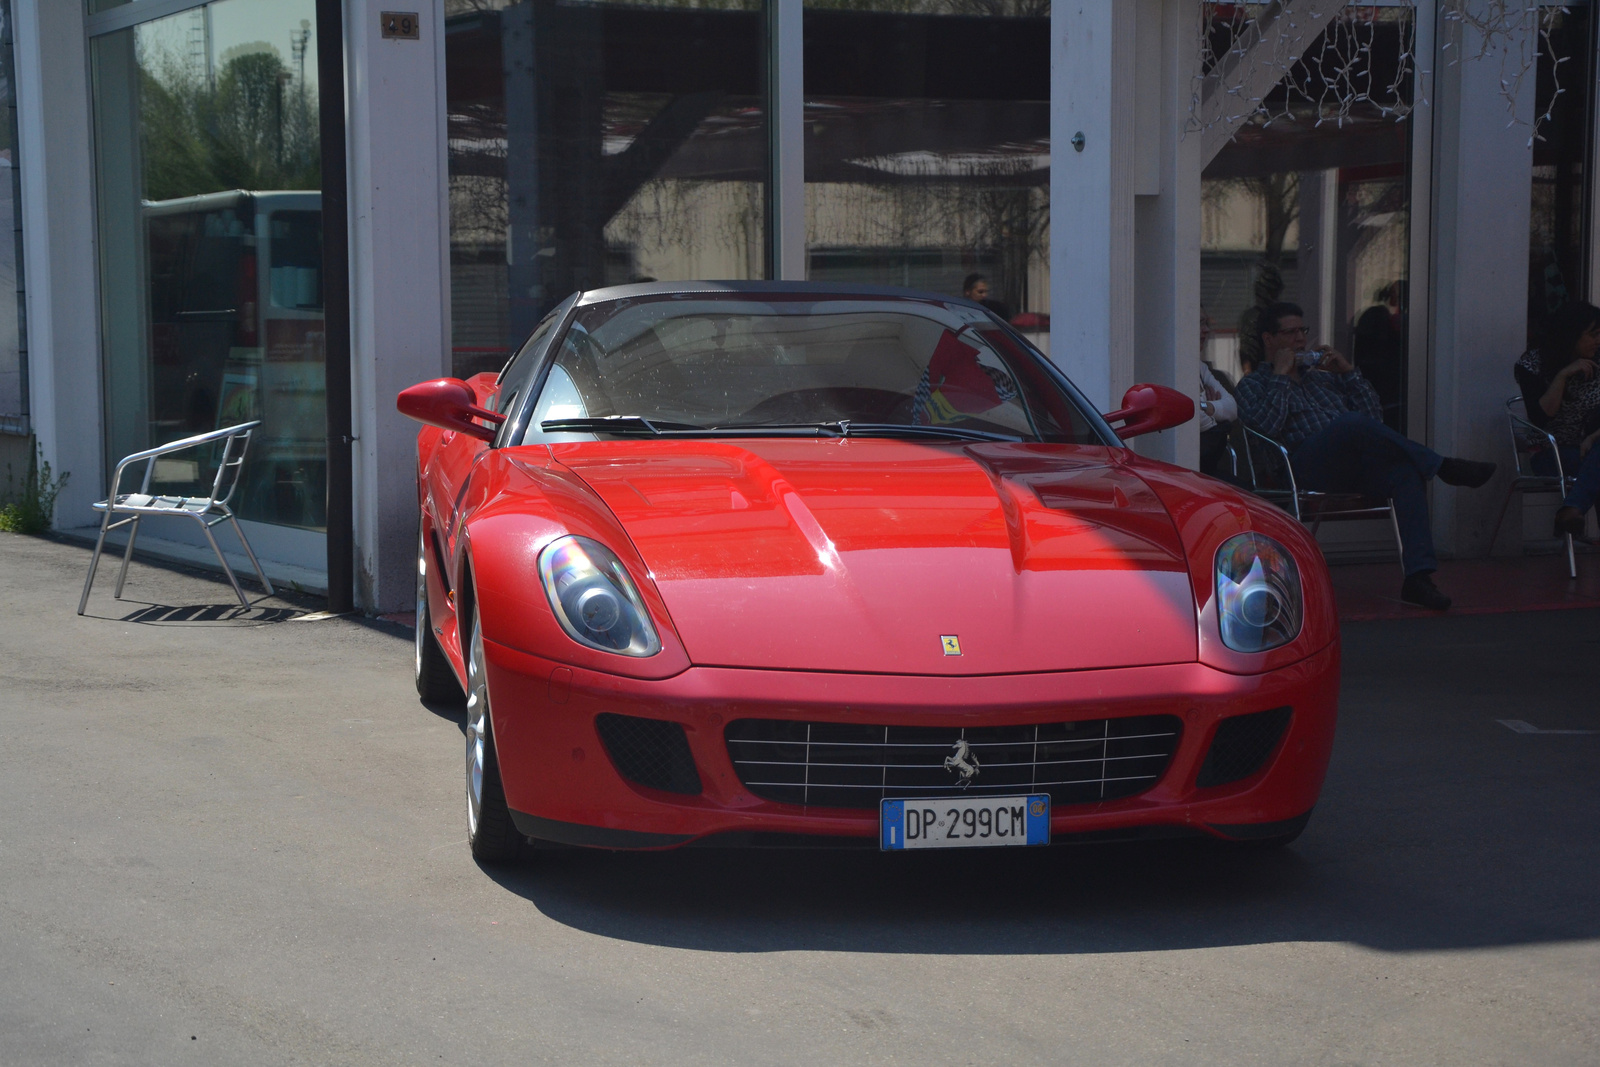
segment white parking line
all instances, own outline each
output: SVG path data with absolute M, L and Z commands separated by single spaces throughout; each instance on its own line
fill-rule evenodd
M 1517 734 L 1562 735 L 1593 735 L 1600 734 L 1600 729 L 1541 729 L 1523 720 L 1507 719 L 1495 720 Z

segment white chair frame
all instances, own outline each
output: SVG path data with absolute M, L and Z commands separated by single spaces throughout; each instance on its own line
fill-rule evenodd
M 1245 425 L 1246 443 L 1245 456 L 1250 478 L 1251 491 L 1292 514 L 1297 520 L 1310 525 L 1312 536 L 1316 535 L 1324 521 L 1375 519 L 1387 515 L 1390 521 L 1398 553 L 1403 565 L 1404 547 L 1392 499 L 1385 500 L 1382 504 L 1372 503 L 1356 494 L 1328 493 L 1302 489 L 1297 485 L 1288 448 L 1276 440 Z M 1280 454 L 1289 483 L 1287 490 L 1262 487 L 1249 443 L 1253 438 Z M 1349 499 L 1353 502 L 1350 506 L 1338 507 L 1338 502 Z
M 92 506 L 105 513 L 78 607 L 78 615 L 84 614 L 108 531 L 132 524 L 113 595 L 120 600 L 141 519 L 157 516 L 185 517 L 197 521 L 231 583 L 242 607 L 248 611 L 252 606 L 210 528 L 225 521 L 231 523 L 267 596 L 275 594 L 229 504 L 238 483 L 250 437 L 261 421 L 257 420 L 178 440 L 122 458 L 116 466 L 107 499 Z M 162 496 L 149 493 L 156 459 L 219 441 L 224 443 L 209 496 Z M 120 493 L 125 470 L 138 462 L 146 463 L 140 490 L 135 493 Z M 114 522 L 113 515 L 129 516 Z
M 1529 490 L 1557 492 L 1563 496 L 1569 491 L 1576 479 L 1565 471 L 1559 447 L 1553 435 L 1535 425 L 1516 409 L 1525 403 L 1520 392 L 1505 401 L 1511 438 L 1515 472 L 1507 489 L 1491 539 L 1492 545 L 1505 519 L 1512 496 L 1517 492 Z M 1523 462 L 1548 447 L 1556 466 L 1556 475 L 1540 474 L 1525 466 Z M 1563 536 L 1569 579 L 1577 578 L 1575 545 L 1571 533 Z

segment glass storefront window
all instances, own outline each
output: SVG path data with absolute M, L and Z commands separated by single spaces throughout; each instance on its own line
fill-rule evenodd
M 94 96 L 108 466 L 121 456 L 167 441 L 252 419 L 261 419 L 234 506 L 243 519 L 319 530 L 325 523 L 326 440 L 320 174 L 313 0 L 226 0 L 91 39 Z M 199 492 L 211 483 L 206 461 L 186 458 L 157 465 L 153 487 L 167 493 Z
M 1529 344 L 1537 344 L 1548 316 L 1569 300 L 1585 298 L 1587 274 L 1585 228 L 1592 105 L 1591 91 L 1594 47 L 1591 7 L 1575 5 L 1548 12 L 1549 26 L 1546 45 L 1537 56 L 1535 114 L 1542 117 L 1533 146 L 1528 319 Z
M 1271 122 L 1259 115 L 1246 124 L 1206 168 L 1202 179 L 1201 310 L 1213 325 L 1204 356 L 1214 367 L 1235 378 L 1250 371 L 1260 349 L 1254 321 L 1259 309 L 1279 299 L 1302 305 L 1314 342 L 1330 344 L 1350 356 L 1380 394 L 1387 424 L 1405 433 L 1407 424 L 1411 122 L 1395 118 L 1410 111 L 1411 75 L 1401 76 L 1400 58 L 1414 42 L 1414 15 L 1408 8 L 1349 8 L 1323 32 L 1342 36 L 1325 50 L 1321 35 L 1265 103 Z M 1328 101 L 1351 96 L 1350 84 L 1364 89 L 1345 114 L 1330 113 Z M 1214 31 L 1226 35 L 1231 24 L 1220 18 Z
M 1048 327 L 1049 15 L 1049 0 L 807 0 L 804 13 L 805 155 L 808 273 L 813 280 L 865 282 L 960 294 L 971 274 L 984 274 L 993 308 L 1039 338 Z
M 458 376 L 498 369 L 546 312 L 574 291 L 640 280 L 745 279 L 765 276 L 764 202 L 768 165 L 761 3 L 757 0 L 696 3 L 563 0 L 448 0 L 446 7 L 453 365 Z

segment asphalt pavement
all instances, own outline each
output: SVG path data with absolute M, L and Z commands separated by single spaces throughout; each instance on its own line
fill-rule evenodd
M 120 603 L 108 565 L 82 619 L 73 613 L 88 553 L 73 545 L 0 535 L 0 1064 L 466 1064 L 727 1065 L 1600 1064 L 1600 611 L 1574 610 L 1349 624 L 1341 721 L 1325 796 L 1303 838 L 1285 851 L 1263 854 L 1193 843 L 903 855 L 809 852 L 551 853 L 509 871 L 479 868 L 465 850 L 460 717 L 419 703 L 410 683 L 410 631 L 384 622 L 306 617 L 321 605 L 274 599 L 241 616 L 226 586 L 201 575 L 135 563 Z

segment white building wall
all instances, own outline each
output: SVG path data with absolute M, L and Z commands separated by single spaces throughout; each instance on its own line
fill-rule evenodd
M 1052 324 L 1049 355 L 1102 411 L 1115 408 L 1124 391 L 1134 383 L 1132 130 L 1136 0 L 1056 0 L 1051 11 L 1051 225 L 1050 264 Z M 1081 152 L 1072 144 L 1081 133 Z
M 1472 556 L 1486 554 L 1507 478 L 1505 398 L 1515 390 L 1511 367 L 1525 346 L 1531 200 L 1533 77 L 1524 78 L 1514 111 L 1519 123 L 1509 125 L 1498 56 L 1452 63 L 1453 57 L 1477 55 L 1480 41 L 1453 20 L 1440 26 L 1440 49 L 1434 58 L 1435 97 L 1433 325 L 1429 361 L 1430 444 L 1443 454 L 1500 461 L 1501 471 L 1488 487 L 1473 492 L 1435 484 L 1433 495 L 1434 530 L 1441 555 Z
M 56 473 L 71 476 L 55 507 L 57 527 L 83 526 L 96 520 L 89 504 L 105 495 L 100 386 L 101 374 L 89 87 L 83 4 L 72 0 L 13 0 L 23 227 L 31 423 L 44 456 Z
M 1103 411 L 1118 408 L 1125 390 L 1137 382 L 1159 383 L 1195 396 L 1198 384 L 1201 139 L 1184 135 L 1196 53 L 1191 39 L 1198 15 L 1194 0 L 1102 0 L 1096 3 L 1056 3 L 1052 11 L 1051 134 L 1050 355 Z M 1197 461 L 1198 431 L 1194 423 L 1137 440 L 1135 447 L 1146 455 L 1191 466 Z
M 417 510 L 415 456 L 417 424 L 396 412 L 395 396 L 414 383 L 450 374 L 448 240 L 442 0 L 422 3 L 420 41 L 380 38 L 380 11 L 393 5 L 377 0 L 347 0 L 345 11 L 350 230 L 354 490 L 356 604 L 365 611 L 386 612 L 407 609 L 413 601 Z
M 1191 43 L 1196 20 L 1194 0 L 1137 0 L 1135 67 L 1138 81 L 1132 136 L 1135 253 L 1132 275 L 1133 379 L 1172 387 L 1191 397 L 1198 397 L 1200 348 L 1201 138 L 1184 133 L 1197 54 Z M 1191 468 L 1198 464 L 1199 431 L 1196 419 L 1170 430 L 1134 440 L 1140 453 Z

